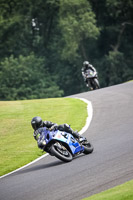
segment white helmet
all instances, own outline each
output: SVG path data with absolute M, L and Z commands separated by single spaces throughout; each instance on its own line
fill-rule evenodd
M 88 61 L 84 61 L 83 64 L 84 67 L 88 67 L 89 66 L 89 62 Z

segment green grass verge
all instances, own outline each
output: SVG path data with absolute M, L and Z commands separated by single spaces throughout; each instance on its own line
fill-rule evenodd
M 121 185 L 117 186 L 113 188 L 100 193 L 89 197 L 84 199 L 85 200 L 133 200 L 133 180 L 130 181 L 125 183 Z
M 52 98 L 50 99 L 31 100 L 15 101 L 0 101 L 0 176 L 10 172 L 30 162 L 43 154 L 43 153 L 37 146 L 36 142 L 33 137 L 33 130 L 31 127 L 31 119 L 35 116 L 40 116 L 44 120 L 48 120 L 60 124 L 66 123 L 70 124 L 73 129 L 79 131 L 85 124 L 86 119 L 87 115 L 87 104 L 82 101 L 77 99 L 67 98 Z

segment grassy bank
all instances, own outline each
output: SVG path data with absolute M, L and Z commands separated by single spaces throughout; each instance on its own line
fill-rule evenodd
M 132 200 L 133 198 L 133 180 L 132 180 L 128 182 L 126 182 L 126 183 L 113 188 L 100 193 L 84 199 L 85 200 Z
M 82 101 L 77 99 L 67 98 L 55 98 L 51 99 L 32 100 L 14 101 L 1 101 L 0 104 L 0 159 L 0 176 L 16 169 L 26 164 L 35 159 L 44 153 L 38 149 L 36 142 L 33 137 L 33 131 L 30 124 L 31 120 L 34 116 L 40 116 L 43 120 L 47 120 L 55 122 L 59 124 L 66 123 L 71 124 L 71 127 L 76 130 L 80 130 L 85 124 L 86 119 L 87 115 L 87 104 Z

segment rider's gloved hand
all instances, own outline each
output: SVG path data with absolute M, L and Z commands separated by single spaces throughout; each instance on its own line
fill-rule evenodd
M 50 129 L 50 131 L 54 131 L 58 129 L 58 126 L 57 125 L 53 125 Z

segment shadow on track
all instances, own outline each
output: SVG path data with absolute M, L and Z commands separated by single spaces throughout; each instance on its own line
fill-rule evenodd
M 27 169 L 22 169 L 22 170 L 15 173 L 14 175 L 23 174 L 21 173 L 26 173 L 38 170 L 45 169 L 52 167 L 58 166 L 64 164 L 65 164 L 65 163 L 59 160 L 56 161 L 51 163 L 46 164 L 38 165 L 31 167 L 32 166 L 25 168 Z
M 47 164 L 42 164 L 33 166 L 29 166 L 24 169 L 21 170 L 16 172 L 13 174 L 10 175 L 13 176 L 25 173 L 29 173 L 33 171 L 42 170 L 49 168 L 50 168 L 62 165 L 68 164 L 68 163 L 58 160 Z M 78 158 L 83 157 L 81 156 L 86 156 L 83 154 L 81 154 L 73 158 L 73 161 Z

